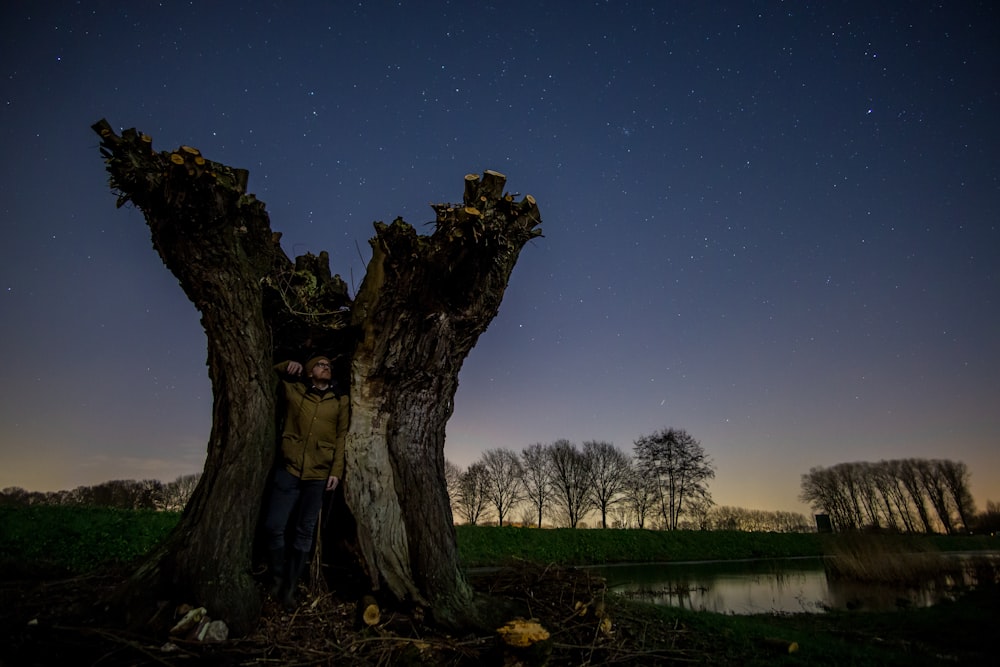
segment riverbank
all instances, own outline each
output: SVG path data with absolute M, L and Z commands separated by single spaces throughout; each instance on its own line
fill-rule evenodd
M 770 665 L 854 665 L 888 666 L 996 665 L 996 619 L 1000 617 L 1000 589 L 994 584 L 971 591 L 950 602 L 927 608 L 884 612 L 832 612 L 824 614 L 807 614 L 736 616 L 693 612 L 657 607 L 659 622 L 681 624 L 697 636 L 718 638 L 717 652 L 713 657 L 723 664 Z M 795 652 L 788 653 L 788 646 L 794 646 Z
M 995 619 L 1000 617 L 1000 589 L 994 584 L 957 597 L 953 602 L 930 608 L 881 613 L 836 612 L 825 614 L 734 616 L 661 607 L 636 602 L 608 593 L 604 581 L 575 566 L 625 562 L 667 562 L 827 555 L 836 536 L 718 532 L 678 532 L 461 527 L 456 532 L 462 559 L 470 568 L 492 566 L 493 573 L 471 577 L 477 591 L 490 599 L 511 599 L 549 632 L 548 665 L 608 664 L 651 665 L 690 662 L 718 665 L 992 665 L 995 660 Z M 51 665 L 50 656 L 61 655 L 76 664 L 192 664 L 192 660 L 220 664 L 390 664 L 487 666 L 499 663 L 494 635 L 455 637 L 439 634 L 403 609 L 393 610 L 377 628 L 357 629 L 354 598 L 338 594 L 336 581 L 329 591 L 314 589 L 304 606 L 291 615 L 268 606 L 258 632 L 240 641 L 209 645 L 183 643 L 178 654 L 163 653 L 163 638 L 144 639 L 100 624 L 94 604 L 119 583 L 130 561 L 164 537 L 177 519 L 163 514 L 65 508 L 0 508 L 0 558 L 4 580 L 0 584 L 0 663 Z M 996 537 L 872 536 L 906 546 L 907 539 L 945 551 L 997 550 Z

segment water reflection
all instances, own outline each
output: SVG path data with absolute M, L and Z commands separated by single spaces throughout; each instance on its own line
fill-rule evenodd
M 596 570 L 607 579 L 609 590 L 645 601 L 693 610 L 733 614 L 777 613 L 821 613 L 829 609 L 881 611 L 933 605 L 953 595 L 956 587 L 975 583 L 967 575 L 968 568 L 958 570 L 955 574 L 939 577 L 918 588 L 906 588 L 828 580 L 821 558 L 798 558 L 766 560 L 602 566 Z

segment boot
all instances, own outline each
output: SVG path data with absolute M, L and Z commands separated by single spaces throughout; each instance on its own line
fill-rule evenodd
M 284 548 L 270 549 L 269 556 L 269 564 L 271 579 L 268 590 L 268 593 L 272 598 L 277 599 L 282 590 L 284 584 L 286 573 L 285 553 Z
M 281 603 L 286 610 L 290 611 L 296 608 L 298 604 L 297 585 L 306 565 L 307 557 L 307 553 L 293 548 L 289 560 L 289 566 L 286 575 L 285 585 L 281 599 Z

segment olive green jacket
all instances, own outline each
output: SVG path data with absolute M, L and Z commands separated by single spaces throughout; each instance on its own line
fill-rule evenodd
M 284 467 L 287 471 L 303 480 L 324 480 L 331 477 L 343 478 L 345 440 L 349 424 L 349 396 L 339 394 L 336 384 L 322 392 L 300 381 L 290 381 L 286 374 L 287 362 L 283 362 L 274 367 L 282 378 L 281 385 L 284 400 L 285 414 L 280 453 Z

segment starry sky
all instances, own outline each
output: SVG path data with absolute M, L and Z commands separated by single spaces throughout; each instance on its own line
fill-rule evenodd
M 461 201 L 464 174 L 493 169 L 508 175 L 508 190 L 538 199 L 545 236 L 525 246 L 498 316 L 464 364 L 444 454 L 464 468 L 489 448 L 520 449 L 535 442 L 605 440 L 630 453 L 634 439 L 666 427 L 686 428 L 717 464 L 711 491 L 718 504 L 807 512 L 798 499 L 800 476 L 814 466 L 905 457 L 946 458 L 967 462 L 979 507 L 1000 496 L 1000 12 L 993 2 L 426 2 L 11 2 L 0 9 L 3 260 L 0 269 L 0 485 L 52 491 L 114 479 L 165 479 L 200 470 L 210 429 L 211 392 L 200 316 L 155 253 L 140 212 L 115 208 L 91 124 L 105 116 L 115 128 L 138 127 L 160 151 L 192 144 L 213 160 L 250 170 L 249 190 L 265 202 L 288 255 L 329 250 L 332 268 L 355 289 L 363 279 L 373 221 L 402 216 L 419 229 L 434 217 L 428 203 Z

